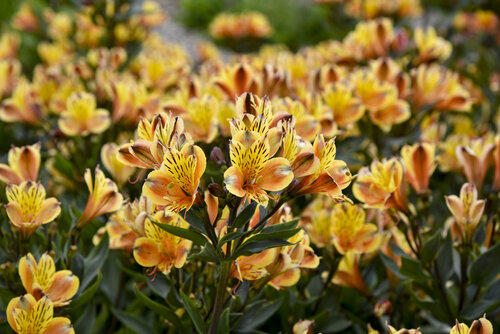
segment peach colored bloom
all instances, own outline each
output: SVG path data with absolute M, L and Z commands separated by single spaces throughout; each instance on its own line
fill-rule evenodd
M 411 146 L 405 145 L 401 150 L 401 154 L 404 165 L 406 179 L 419 195 L 428 191 L 430 178 L 436 166 L 435 161 L 435 145 L 428 143 L 418 143 Z
M 62 132 L 68 136 L 86 136 L 90 134 L 96 134 L 104 132 L 110 125 L 109 111 L 96 108 L 96 101 L 94 95 L 84 92 L 77 92 L 70 95 L 66 104 L 66 110 L 61 113 L 58 124 Z
M 13 146 L 9 151 L 8 158 L 8 165 L 4 164 L 0 164 L 0 180 L 8 184 L 13 184 L 18 185 L 25 181 L 37 181 L 41 158 L 40 153 L 40 143 L 36 144 L 20 147 Z

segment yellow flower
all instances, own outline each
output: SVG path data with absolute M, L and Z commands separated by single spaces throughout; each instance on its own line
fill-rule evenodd
M 422 334 L 420 330 L 421 329 L 408 329 L 402 328 L 404 329 L 397 330 L 393 327 L 389 325 L 387 325 L 387 326 L 389 330 L 389 334 Z
M 433 26 L 429 26 L 425 28 L 417 27 L 414 32 L 414 40 L 417 47 L 419 53 L 418 58 L 414 61 L 418 64 L 419 63 L 437 61 L 442 61 L 448 58 L 452 51 L 452 47 L 451 43 L 437 35 L 436 31 Z
M 0 37 L 0 59 L 4 59 L 15 58 L 17 54 L 19 45 L 20 45 L 21 39 L 19 35 L 13 32 L 4 32 Z
M 440 149 L 440 153 L 437 158 L 439 169 L 444 172 L 453 171 L 458 171 L 461 169 L 461 165 L 457 158 L 456 153 L 458 147 L 466 145 L 469 141 L 466 136 L 462 135 L 450 135 L 445 140 L 438 143 L 438 148 Z
M 14 298 L 10 301 L 7 307 L 7 319 L 9 324 L 14 331 L 19 334 L 69 334 L 75 334 L 74 330 L 69 319 L 64 317 L 54 317 L 53 304 L 50 299 L 46 296 L 37 301 L 32 295 L 26 293 L 26 295 Z
M 16 229 L 19 229 L 24 236 L 29 236 L 40 226 L 51 222 L 61 213 L 60 204 L 57 199 L 52 197 L 46 199 L 46 193 L 44 188 L 41 184 L 30 181 L 25 181 L 18 185 L 8 185 L 6 189 L 6 194 L 8 202 L 5 206 L 8 217 Z
M 106 168 L 116 181 L 118 185 L 123 185 L 135 171 L 135 168 L 122 163 L 118 158 L 118 154 L 119 148 L 115 143 L 108 143 L 103 145 L 100 152 L 101 160 L 105 168 Z
M 343 197 L 342 192 L 351 182 L 352 176 L 345 162 L 341 160 L 335 160 L 336 154 L 336 150 L 335 139 L 330 139 L 327 143 L 322 135 L 319 135 L 314 142 L 310 158 L 318 160 L 317 167 L 313 173 L 298 178 L 298 183 L 294 185 L 290 192 L 294 196 L 301 196 L 307 194 L 319 193 L 328 195 L 333 199 L 338 199 Z
M 262 38 L 269 37 L 272 33 L 273 30 L 266 16 L 258 12 L 252 11 L 241 13 L 240 14 L 228 13 L 222 13 L 217 15 L 210 24 L 208 29 L 212 37 L 220 39 L 223 38 L 227 38 L 238 39 L 247 37 L 258 38 Z
M 16 84 L 18 80 L 21 76 L 21 66 L 20 62 L 16 59 L 3 59 L 2 60 L 0 56 L 0 98 L 5 96 L 10 95 Z
M 401 154 L 405 169 L 405 175 L 407 180 L 419 195 L 428 191 L 430 178 L 435 168 L 435 145 L 428 143 L 418 143 L 411 146 L 405 145 L 401 150 Z
M 314 322 L 309 320 L 302 320 L 294 324 L 293 329 L 293 334 L 314 334 Z
M 130 166 L 148 169 L 159 169 L 162 165 L 165 153 L 165 148 L 173 147 L 179 150 L 185 145 L 190 146 L 192 143 L 191 135 L 184 133 L 184 123 L 182 119 L 178 117 L 173 117 L 163 112 L 153 116 L 152 122 L 146 119 L 141 119 L 137 128 L 138 138 L 135 142 L 125 144 L 120 147 L 118 155 L 118 159 L 125 164 Z
M 386 18 L 379 19 L 361 22 L 356 25 L 355 29 L 348 34 L 344 40 L 344 47 L 355 49 L 358 53 L 357 57 L 365 59 L 374 58 L 388 55 L 392 43 L 395 37 L 392 20 Z
M 192 244 L 190 240 L 184 239 L 169 233 L 160 228 L 149 220 L 146 220 L 144 224 L 144 236 L 140 237 L 135 240 L 133 251 L 135 260 L 142 266 L 147 267 L 153 267 L 152 274 L 158 270 L 164 274 L 168 274 L 173 266 L 180 269 L 184 264 L 186 260 Z M 190 225 L 177 214 L 173 214 L 165 213 L 165 216 L 158 219 L 158 222 L 180 227 L 186 228 Z
M 228 99 L 233 100 L 247 92 L 250 93 L 255 94 L 259 92 L 259 85 L 253 69 L 247 64 L 237 64 L 237 65 L 225 67 L 214 81 L 215 85 L 219 87 L 223 93 L 225 93 Z
M 450 334 L 493 334 L 493 327 L 490 321 L 484 316 L 483 317 L 473 322 L 470 328 L 465 324 L 463 323 L 456 322 L 456 325 L 451 328 Z
M 41 160 L 40 153 L 40 143 L 21 147 L 13 147 L 9 150 L 8 159 L 8 165 L 4 164 L 0 164 L 0 180 L 8 184 L 13 184 L 18 185 L 25 181 L 36 181 L 37 179 Z
M 472 100 L 470 94 L 464 86 L 460 83 L 458 74 L 450 71 L 436 64 L 428 65 L 423 64 L 412 70 L 413 80 L 413 105 L 416 110 L 425 107 L 432 107 L 437 110 L 449 111 L 448 110 L 469 112 L 472 105 Z
M 402 210 L 406 210 L 407 205 L 404 191 L 400 191 L 403 179 L 403 166 L 397 159 L 393 158 L 389 160 L 377 161 L 373 161 L 370 168 L 364 167 L 360 170 L 356 181 L 353 186 L 353 192 L 354 196 L 368 207 L 377 208 L 393 208 Z
M 481 190 L 488 169 L 492 162 L 493 158 L 493 153 L 495 149 L 495 144 L 491 142 L 489 135 L 469 141 L 467 145 L 456 147 L 456 156 L 459 163 L 463 169 L 468 181 L 474 183 L 477 188 Z
M 278 252 L 276 248 L 267 249 L 259 253 L 248 256 L 241 256 L 236 259 L 233 263 L 231 268 L 230 277 L 236 278 L 241 281 L 246 280 L 257 280 L 264 277 L 268 276 L 269 273 L 266 268 L 269 265 L 274 261 Z
M 12 18 L 12 24 L 15 28 L 20 30 L 29 32 L 33 32 L 37 30 L 39 26 L 39 21 L 35 13 L 31 4 L 29 3 L 23 3 L 15 14 Z
M 476 186 L 471 183 L 465 183 L 462 187 L 460 193 L 460 198 L 455 195 L 445 196 L 446 203 L 455 220 L 455 227 L 459 235 L 462 239 L 471 237 L 483 214 L 486 202 L 485 200 L 478 200 L 478 195 Z
M 338 82 L 331 85 L 327 86 L 323 93 L 323 98 L 328 107 L 332 110 L 334 121 L 343 127 L 351 126 L 364 116 L 365 108 L 362 102 L 358 97 L 354 95 L 354 89 L 344 82 Z
M 271 157 L 271 150 L 268 139 L 266 135 L 261 135 L 256 132 L 246 131 L 241 131 L 234 136 L 230 143 L 230 157 L 232 166 L 225 171 L 224 176 L 224 181 L 229 192 L 236 196 L 256 201 L 260 203 L 266 203 L 269 196 L 266 191 L 278 192 L 287 187 L 293 179 L 293 174 L 292 169 L 288 160 L 280 157 L 274 158 Z
M 84 177 L 90 194 L 85 208 L 77 224 L 80 229 L 89 222 L 97 217 L 107 213 L 113 212 L 117 210 L 121 207 L 123 200 L 123 196 L 118 192 L 116 184 L 111 180 L 107 178 L 99 167 L 95 167 L 95 178 L 93 181 L 91 170 L 87 168 Z
M 31 124 L 38 124 L 43 115 L 39 99 L 34 89 L 25 79 L 20 79 L 10 98 L 5 99 L 0 107 L 0 119 L 5 122 L 23 122 Z
M 23 285 L 27 292 L 38 300 L 45 295 L 52 301 L 54 307 L 58 307 L 68 305 L 72 297 L 77 293 L 79 286 L 79 278 L 73 274 L 70 270 L 62 270 L 56 272 L 54 261 L 47 253 L 42 255 L 38 263 L 30 252 L 20 260 L 19 265 L 19 273 Z
M 360 271 L 359 266 L 360 254 L 351 251 L 346 253 L 343 257 L 340 262 L 336 273 L 332 280 L 333 283 L 343 286 L 353 288 L 366 295 L 369 295 L 369 290 L 364 281 Z
M 73 57 L 73 53 L 70 46 L 67 42 L 56 42 L 52 43 L 48 42 L 42 42 L 38 44 L 37 49 L 39 55 L 43 62 L 49 66 L 53 66 L 65 64 L 71 62 Z
M 378 232 L 377 226 L 370 223 L 366 223 L 366 215 L 364 210 L 359 206 L 346 203 L 342 203 L 334 206 L 331 215 L 331 220 L 334 244 L 339 253 L 344 254 L 348 251 L 352 251 L 360 253 L 368 253 L 374 251 L 380 244 L 381 240 L 381 236 Z
M 78 136 L 76 135 L 86 136 L 92 133 L 96 134 L 101 133 L 109 127 L 110 123 L 110 119 L 108 111 L 101 109 L 96 109 L 96 102 L 95 98 L 92 94 L 84 92 L 77 92 L 70 95 L 67 101 L 66 110 L 61 113 L 58 124 L 62 132 L 68 136 Z
M 143 188 L 143 196 L 147 197 L 156 205 L 163 206 L 168 210 L 177 212 L 183 209 L 189 210 L 195 200 L 198 190 L 200 180 L 206 168 L 206 157 L 202 149 L 195 145 L 186 145 L 179 149 L 166 147 L 164 158 L 160 169 L 150 173 L 145 181 Z
M 311 202 L 311 204 L 304 211 L 301 217 L 301 224 L 311 239 L 312 242 L 318 247 L 325 247 L 333 245 L 333 227 L 331 223 L 331 211 L 334 202 L 327 196 L 320 196 Z

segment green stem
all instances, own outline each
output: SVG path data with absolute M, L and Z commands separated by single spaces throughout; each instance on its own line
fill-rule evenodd
M 217 331 L 218 323 L 224 307 L 224 302 L 226 293 L 227 285 L 229 278 L 232 263 L 229 261 L 224 261 L 221 265 L 221 271 L 217 288 L 216 297 L 214 304 L 215 304 L 213 310 L 212 317 L 208 333 L 211 334 L 215 334 Z

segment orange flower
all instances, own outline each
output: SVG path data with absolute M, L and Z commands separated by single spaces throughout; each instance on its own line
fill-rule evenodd
M 8 165 L 4 164 L 0 164 L 0 180 L 8 184 L 13 184 L 18 185 L 25 181 L 36 181 L 37 179 L 41 160 L 40 153 L 40 143 L 21 147 L 13 147 L 9 150 L 8 159 Z
M 346 203 L 342 203 L 334 206 L 331 215 L 331 224 L 334 244 L 339 253 L 344 254 L 349 251 L 353 251 L 359 253 L 368 253 L 373 251 L 381 244 L 381 236 L 378 232 L 377 226 L 366 222 L 366 215 L 363 209 L 359 206 L 353 205 Z
M 185 145 L 179 151 L 175 148 L 166 147 L 164 158 L 160 169 L 150 173 L 145 181 L 143 188 L 143 196 L 147 197 L 156 205 L 163 206 L 168 210 L 177 212 L 183 209 L 189 210 L 195 200 L 198 190 L 200 180 L 206 168 L 206 157 L 202 149 L 195 145 Z
M 356 181 L 353 186 L 353 192 L 354 196 L 368 207 L 384 209 L 393 208 L 406 211 L 407 206 L 405 193 L 401 191 L 400 187 L 403 183 L 403 167 L 397 159 L 393 158 L 389 160 L 377 161 L 373 161 L 370 168 L 364 167 L 360 170 Z
M 103 145 L 100 152 L 101 160 L 104 166 L 116 181 L 118 185 L 123 185 L 135 171 L 135 168 L 129 166 L 124 164 L 118 159 L 118 155 L 119 147 L 114 143 L 108 143 Z
M 19 273 L 23 285 L 27 292 L 38 300 L 45 295 L 52 301 L 54 307 L 58 307 L 68 305 L 72 297 L 77 293 L 79 286 L 79 278 L 73 274 L 70 270 L 62 270 L 56 272 L 54 260 L 46 253 L 41 256 L 38 263 L 31 253 L 29 253 L 19 260 Z
M 476 186 L 471 183 L 465 183 L 462 187 L 460 193 L 460 198 L 455 195 L 445 196 L 446 203 L 455 220 L 455 226 L 463 241 L 471 237 L 483 214 L 486 202 L 485 200 L 478 200 L 478 195 Z
M 361 100 L 355 95 L 352 87 L 344 82 L 337 82 L 337 83 L 327 86 L 323 93 L 323 98 L 325 102 L 332 111 L 334 121 L 339 125 L 343 127 L 351 126 L 364 116 L 365 108 Z
M 433 26 L 429 26 L 425 28 L 417 27 L 414 32 L 414 40 L 416 45 L 419 52 L 419 56 L 415 61 L 417 64 L 425 62 L 440 61 L 447 59 L 450 55 L 452 51 L 452 47 L 451 43 L 437 35 L 436 31 Z
M 311 204 L 304 211 L 301 217 L 301 224 L 307 233 L 314 245 L 318 247 L 327 247 L 333 245 L 333 227 L 331 223 L 331 213 L 334 202 L 327 196 L 320 196 L 311 202 Z
M 255 74 L 250 66 L 246 64 L 239 64 L 231 67 L 225 67 L 214 82 L 230 100 L 236 100 L 236 98 L 247 92 L 255 94 L 259 92 L 259 85 Z
M 327 143 L 322 135 L 319 135 L 314 142 L 313 149 L 314 158 L 319 160 L 318 166 L 314 173 L 300 177 L 297 182 L 290 191 L 291 196 L 299 196 L 307 194 L 319 193 L 328 195 L 333 199 L 343 198 L 342 191 L 351 183 L 352 176 L 345 162 L 341 160 L 335 160 L 336 152 L 335 139 L 330 139 Z
M 15 228 L 20 230 L 24 236 L 29 236 L 40 226 L 51 222 L 61 213 L 60 204 L 57 199 L 52 197 L 46 199 L 46 193 L 44 188 L 41 184 L 30 181 L 25 181 L 18 185 L 8 185 L 6 189 L 6 194 L 8 202 L 5 206 L 9 219 Z
M 269 273 L 266 268 L 269 265 L 274 261 L 278 252 L 277 248 L 270 248 L 272 249 L 267 249 L 259 253 L 248 256 L 240 256 L 233 262 L 230 273 L 230 277 L 236 278 L 241 281 L 246 280 L 256 280 L 268 276 Z
M 75 334 L 74 330 L 69 319 L 64 317 L 54 317 L 53 310 L 54 306 L 50 299 L 46 296 L 37 301 L 32 295 L 26 293 L 26 295 L 14 298 L 8 304 L 6 312 L 7 316 L 7 320 L 12 329 L 19 334 L 37 333 L 38 334 Z
M 18 81 L 21 76 L 21 66 L 20 62 L 16 59 L 3 59 L 2 60 L 0 56 L 0 98 L 11 94 Z
M 116 184 L 111 180 L 107 178 L 99 167 L 95 167 L 95 178 L 93 182 L 91 170 L 87 168 L 84 177 L 90 194 L 85 208 L 77 224 L 77 227 L 82 228 L 89 222 L 97 217 L 107 213 L 113 212 L 117 210 L 121 207 L 123 200 L 123 196 L 118 192 Z
M 350 47 L 354 49 L 359 53 L 358 58 L 369 59 L 388 55 L 392 43 L 395 37 L 392 21 L 386 17 L 379 19 L 361 22 L 357 24 L 354 30 L 347 35 L 343 42 L 344 46 L 349 48 Z
M 247 37 L 258 38 L 262 38 L 269 37 L 272 33 L 273 30 L 266 16 L 258 12 L 252 11 L 241 13 L 240 14 L 222 13 L 217 15 L 210 24 L 208 29 L 212 37 L 217 38 L 229 38 L 238 39 Z
M 485 136 L 486 137 L 479 138 L 472 140 L 465 146 L 460 146 L 456 148 L 456 156 L 458 161 L 462 167 L 468 181 L 474 183 L 477 188 L 481 189 L 488 169 L 493 159 L 493 153 L 495 149 L 495 144 L 489 142 L 489 138 Z
M 496 136 L 495 139 L 495 143 L 496 147 L 494 152 L 493 153 L 494 167 L 495 169 L 494 174 L 493 189 L 496 190 L 500 190 L 500 136 Z
M 136 239 L 134 245 L 133 252 L 135 260 L 142 266 L 147 267 L 153 267 L 152 274 L 158 270 L 164 274 L 168 274 L 173 266 L 180 269 L 184 264 L 186 260 L 192 244 L 190 240 L 184 239 L 169 233 L 160 228 L 149 220 L 146 220 L 144 224 L 144 235 Z M 158 219 L 158 222 L 180 227 L 186 228 L 190 225 L 177 214 L 169 214 L 165 213 L 165 216 Z
M 335 275 L 332 280 L 333 283 L 339 285 L 353 288 L 365 295 L 369 295 L 369 290 L 364 281 L 360 271 L 359 266 L 360 254 L 350 251 L 345 254 L 339 263 L 337 271 Z
M 12 24 L 15 28 L 20 30 L 29 32 L 33 32 L 37 30 L 39 26 L 39 21 L 32 7 L 29 3 L 23 3 L 15 14 L 12 19 Z
M 174 147 L 179 150 L 185 145 L 189 146 L 192 142 L 191 136 L 184 132 L 184 123 L 182 119 L 178 117 L 172 117 L 165 113 L 161 112 L 153 117 L 152 121 L 145 119 L 141 119 L 137 128 L 138 138 L 135 142 L 128 143 L 121 146 L 118 153 L 118 160 L 129 166 L 148 169 L 159 169 L 162 165 L 164 158 L 165 148 Z
M 5 99 L 0 107 L 0 119 L 5 122 L 23 122 L 31 124 L 38 124 L 43 115 L 39 99 L 34 89 L 27 81 L 28 80 L 20 79 L 10 98 Z
M 68 136 L 86 136 L 92 133 L 96 134 L 104 132 L 110 126 L 110 119 L 108 111 L 103 109 L 96 109 L 96 101 L 94 95 L 84 92 L 77 92 L 70 95 L 66 104 L 66 110 L 61 113 L 58 124 L 62 132 Z
M 401 154 L 405 169 L 405 175 L 406 179 L 419 195 L 428 191 L 429 183 L 430 178 L 436 166 L 435 161 L 435 145 L 428 143 L 418 143 L 411 146 L 405 145 L 401 150 Z

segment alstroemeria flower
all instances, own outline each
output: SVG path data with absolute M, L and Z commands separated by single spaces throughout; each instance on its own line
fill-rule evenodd
M 470 328 L 466 324 L 457 322 L 456 325 L 451 328 L 450 334 L 493 334 L 493 327 L 490 321 L 484 316 L 478 320 L 474 320 Z
M 87 168 L 84 176 L 89 192 L 89 197 L 85 208 L 77 224 L 80 229 L 89 222 L 97 217 L 107 213 L 113 212 L 117 210 L 121 207 L 123 200 L 123 196 L 118 192 L 116 184 L 111 180 L 107 178 L 99 167 L 96 167 L 95 172 L 95 178 L 93 181 L 91 170 Z
M 331 224 L 334 244 L 339 253 L 344 254 L 348 251 L 352 251 L 360 253 L 368 253 L 374 251 L 380 244 L 381 240 L 381 236 L 376 225 L 366 222 L 366 215 L 364 210 L 359 206 L 346 203 L 341 203 L 334 206 L 331 213 Z
M 361 274 L 359 267 L 359 263 L 361 254 L 350 251 L 345 254 L 339 263 L 337 271 L 335 275 L 332 280 L 333 283 L 343 286 L 353 288 L 365 295 L 369 295 L 369 290 Z
M 61 213 L 60 204 L 55 197 L 46 198 L 46 193 L 44 188 L 41 184 L 30 181 L 25 181 L 18 185 L 8 185 L 6 189 L 6 194 L 8 202 L 5 206 L 9 219 L 15 228 L 20 230 L 24 236 L 29 236 L 40 226 L 51 222 Z
M 456 148 L 456 156 L 466 176 L 468 181 L 474 183 L 478 189 L 481 189 L 488 169 L 493 159 L 493 153 L 495 149 L 495 144 L 489 142 L 488 137 L 484 137 L 471 140 L 466 146 L 460 146 Z
M 401 191 L 400 187 L 403 183 L 403 166 L 396 158 L 388 160 L 378 161 L 373 161 L 369 168 L 364 166 L 359 172 L 357 179 L 352 188 L 354 196 L 368 207 L 385 209 L 388 208 L 393 208 L 406 211 L 407 205 L 404 191 Z
M 417 27 L 414 31 L 414 41 L 419 53 L 418 57 L 415 61 L 416 64 L 427 62 L 438 61 L 442 61 L 448 58 L 452 51 L 452 46 L 450 42 L 438 36 L 433 26 L 429 26 L 425 28 Z
M 401 150 L 401 155 L 404 163 L 406 179 L 415 190 L 419 194 L 425 193 L 429 187 L 429 180 L 436 166 L 435 161 L 435 145 L 428 143 L 418 143 L 411 146 L 405 145 Z
M 41 256 L 38 263 L 31 253 L 29 253 L 19 260 L 19 274 L 23 285 L 27 292 L 38 300 L 44 295 L 48 297 L 52 302 L 54 307 L 58 307 L 70 304 L 70 299 L 77 293 L 79 286 L 79 278 L 73 274 L 70 270 L 66 270 L 56 271 L 54 260 L 46 253 Z
M 31 124 L 38 124 L 43 115 L 41 102 L 32 86 L 25 80 L 20 80 L 17 84 L 11 96 L 3 101 L 0 107 L 0 119 L 5 122 L 23 122 Z
M 40 143 L 21 147 L 13 147 L 9 150 L 8 157 L 8 165 L 4 164 L 0 164 L 0 180 L 8 184 L 13 184 L 18 185 L 24 181 L 36 181 L 38 177 L 38 173 L 41 159 L 40 154 Z
M 327 195 L 334 199 L 342 198 L 342 190 L 346 188 L 350 183 L 352 179 L 351 174 L 345 162 L 341 160 L 336 160 L 336 150 L 335 139 L 330 139 L 327 143 L 322 135 L 319 135 L 314 142 L 313 147 L 312 158 L 320 161 L 315 172 L 299 178 L 298 183 L 293 186 L 290 193 L 294 196 L 299 196 L 307 194 L 319 193 Z
M 365 108 L 361 100 L 355 95 L 353 87 L 345 82 L 337 82 L 328 86 L 323 92 L 322 96 L 327 106 L 330 108 L 333 113 L 333 119 L 340 127 L 348 127 L 354 124 L 364 116 Z
M 247 92 L 255 94 L 258 93 L 259 87 L 257 80 L 255 78 L 255 74 L 252 68 L 246 64 L 239 64 L 232 67 L 226 67 L 219 75 L 214 82 L 226 95 L 228 99 L 235 100 L 237 96 L 241 96 L 243 93 Z
M 4 97 L 11 94 L 18 81 L 21 76 L 21 65 L 18 59 L 3 59 L 2 60 L 0 56 L 0 98 Z
M 190 135 L 184 132 L 184 121 L 179 117 L 172 117 L 164 112 L 155 115 L 151 121 L 144 118 L 139 123 L 137 131 L 139 137 L 134 142 L 128 143 L 121 146 L 118 153 L 118 159 L 125 164 L 134 167 L 149 169 L 159 169 L 164 161 L 165 148 L 174 147 L 180 150 L 183 146 L 192 144 L 192 140 Z
M 236 259 L 233 263 L 231 268 L 230 277 L 236 278 L 241 281 L 246 280 L 257 280 L 264 277 L 268 275 L 269 273 L 266 268 L 269 265 L 274 261 L 278 252 L 276 248 L 270 248 L 272 249 L 267 249 L 259 253 L 248 256 L 241 256 Z
M 334 202 L 327 196 L 319 196 L 312 201 L 306 209 L 302 213 L 300 225 L 304 228 L 314 245 L 318 247 L 327 247 L 333 245 L 333 231 L 331 221 L 331 212 Z
M 61 113 L 58 124 L 62 132 L 68 136 L 86 136 L 90 134 L 96 134 L 101 133 L 107 129 L 111 123 L 108 110 L 102 109 L 97 109 L 94 95 L 84 92 L 77 92 L 72 94 L 71 94 L 66 103 L 66 110 Z
M 455 226 L 459 234 L 462 238 L 467 237 L 471 237 L 483 214 L 486 202 L 486 200 L 478 200 L 478 195 L 476 186 L 471 183 L 465 183 L 462 187 L 460 193 L 460 198 L 455 195 L 445 196 L 446 203 L 455 220 Z
M 8 304 L 6 313 L 8 322 L 10 326 L 17 334 L 75 334 L 74 330 L 69 319 L 64 317 L 54 317 L 53 304 L 50 299 L 46 296 L 37 301 L 32 295 L 26 293 L 26 295 L 14 298 Z
M 112 176 L 116 181 L 118 185 L 123 185 L 131 177 L 135 170 L 135 168 L 124 164 L 118 159 L 118 155 L 119 147 L 114 143 L 107 143 L 102 146 L 100 154 L 102 163 L 106 169 Z
M 310 245 L 309 237 L 302 230 L 288 240 L 293 245 L 281 247 L 274 262 L 267 266 L 267 269 L 272 278 L 268 284 L 277 289 L 289 287 L 294 285 L 299 281 L 301 274 L 301 269 L 314 269 L 318 267 L 319 263 L 319 259 Z
M 288 160 L 280 157 L 275 158 L 271 158 L 271 150 L 267 136 L 248 131 L 241 131 L 234 136 L 230 143 L 230 157 L 232 166 L 225 171 L 224 176 L 224 182 L 229 192 L 236 196 L 254 200 L 260 203 L 266 203 L 269 197 L 266 191 L 278 192 L 287 187 L 293 179 L 293 174 L 292 169 Z
M 143 188 L 143 196 L 147 197 L 156 205 L 163 206 L 168 210 L 177 212 L 183 209 L 189 209 L 193 204 L 197 193 L 200 180 L 206 168 L 206 157 L 202 149 L 195 145 L 186 145 L 180 150 L 173 148 L 166 148 L 163 162 L 160 169 L 150 173 L 145 181 Z
M 421 329 L 409 329 L 403 328 L 398 330 L 393 327 L 389 325 L 387 325 L 387 326 L 389 330 L 389 334 L 422 334 L 420 330 Z
M 181 268 L 184 264 L 186 260 L 192 244 L 190 240 L 184 239 L 169 233 L 165 231 L 147 219 L 144 224 L 144 236 L 140 237 L 135 240 L 133 251 L 135 260 L 142 266 L 147 267 L 153 267 L 152 274 L 158 270 L 164 274 L 168 274 L 172 267 Z M 181 227 L 186 228 L 190 225 L 184 219 L 177 214 L 170 214 L 170 213 L 158 219 L 158 222 Z

